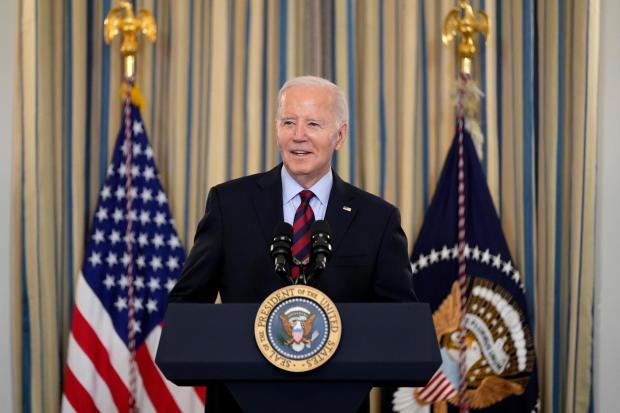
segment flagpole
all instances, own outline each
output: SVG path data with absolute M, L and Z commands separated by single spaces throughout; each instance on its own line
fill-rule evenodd
M 471 78 L 472 66 L 472 61 L 477 51 L 475 40 L 476 33 L 481 33 L 486 40 L 489 29 L 488 17 L 484 11 L 479 11 L 477 16 L 467 0 L 459 0 L 458 6 L 450 11 L 444 21 L 442 33 L 442 42 L 447 45 L 454 37 L 459 37 L 458 50 L 460 65 L 459 85 L 457 93 L 458 150 L 458 234 L 457 238 L 458 246 L 458 280 L 460 292 L 461 315 L 459 341 L 460 350 L 459 357 L 459 365 L 460 381 L 458 397 L 460 413 L 469 413 L 469 407 L 467 399 L 467 370 L 466 359 L 467 351 L 465 318 L 467 298 L 467 279 L 465 254 L 466 238 L 465 207 L 466 209 L 465 188 L 464 147 L 463 142 L 466 116 L 465 97 L 466 89 Z
M 137 372 L 136 368 L 136 335 L 138 328 L 135 317 L 134 295 L 135 284 L 134 261 L 132 243 L 134 237 L 132 225 L 133 221 L 130 217 L 132 209 L 133 194 L 132 169 L 132 91 L 135 87 L 136 62 L 139 34 L 143 34 L 152 42 L 156 41 L 157 28 L 152 14 L 144 9 L 136 16 L 133 11 L 132 3 L 127 0 L 120 0 L 119 6 L 112 9 L 108 14 L 104 22 L 104 35 L 106 43 L 110 44 L 116 36 L 121 35 L 122 39 L 120 48 L 123 64 L 123 76 L 124 92 L 123 97 L 124 137 L 123 150 L 125 158 L 126 179 L 125 183 L 127 227 L 124 239 L 127 247 L 127 289 L 128 321 L 127 325 L 128 341 L 128 348 L 130 356 L 129 399 L 128 404 L 130 413 L 136 411 Z

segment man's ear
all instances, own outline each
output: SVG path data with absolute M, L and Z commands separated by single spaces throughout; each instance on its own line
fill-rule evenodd
M 345 122 L 343 122 L 338 129 L 337 133 L 337 137 L 335 149 L 338 150 L 341 148 L 344 143 L 346 139 L 348 127 L 348 124 Z

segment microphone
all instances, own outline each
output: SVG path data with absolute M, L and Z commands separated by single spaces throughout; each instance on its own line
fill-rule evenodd
M 314 262 L 314 269 L 316 272 L 325 271 L 328 260 L 332 257 L 331 234 L 330 224 L 324 220 L 316 220 L 312 227 L 311 248 L 311 252 Z
M 274 262 L 275 271 L 281 276 L 286 277 L 287 275 L 287 270 L 286 265 L 292 258 L 291 252 L 293 232 L 293 227 L 289 224 L 285 222 L 281 222 L 274 227 L 273 239 L 270 245 L 270 255 Z

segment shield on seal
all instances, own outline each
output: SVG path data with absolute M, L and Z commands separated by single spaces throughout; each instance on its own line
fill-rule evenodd
M 303 336 L 304 330 L 300 322 L 296 321 L 293 327 L 292 332 L 292 336 L 295 342 L 298 343 L 302 340 Z

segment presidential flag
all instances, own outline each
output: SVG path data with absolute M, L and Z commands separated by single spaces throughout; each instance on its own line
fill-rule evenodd
M 155 364 L 154 360 L 161 332 L 167 297 L 179 276 L 185 257 L 185 253 L 175 230 L 166 195 L 160 182 L 151 147 L 148 142 L 139 109 L 131 104 L 128 91 L 125 103 L 123 123 L 120 129 L 105 181 L 101 189 L 83 264 L 77 283 L 68 352 L 62 408 L 62 412 L 157 412 L 204 411 L 205 389 L 181 388 L 166 380 Z
M 539 411 L 539 396 L 533 339 L 526 306 L 524 280 L 511 256 L 470 134 L 461 124 L 461 131 L 457 133 L 445 162 L 437 188 L 412 253 L 411 260 L 415 290 L 420 300 L 430 303 L 443 364 L 424 388 L 400 388 L 393 396 L 393 409 L 399 412 L 440 412 L 464 410 L 526 413 Z M 462 391 L 464 398 L 462 403 L 458 394 Z M 464 277 L 458 278 L 461 270 Z

